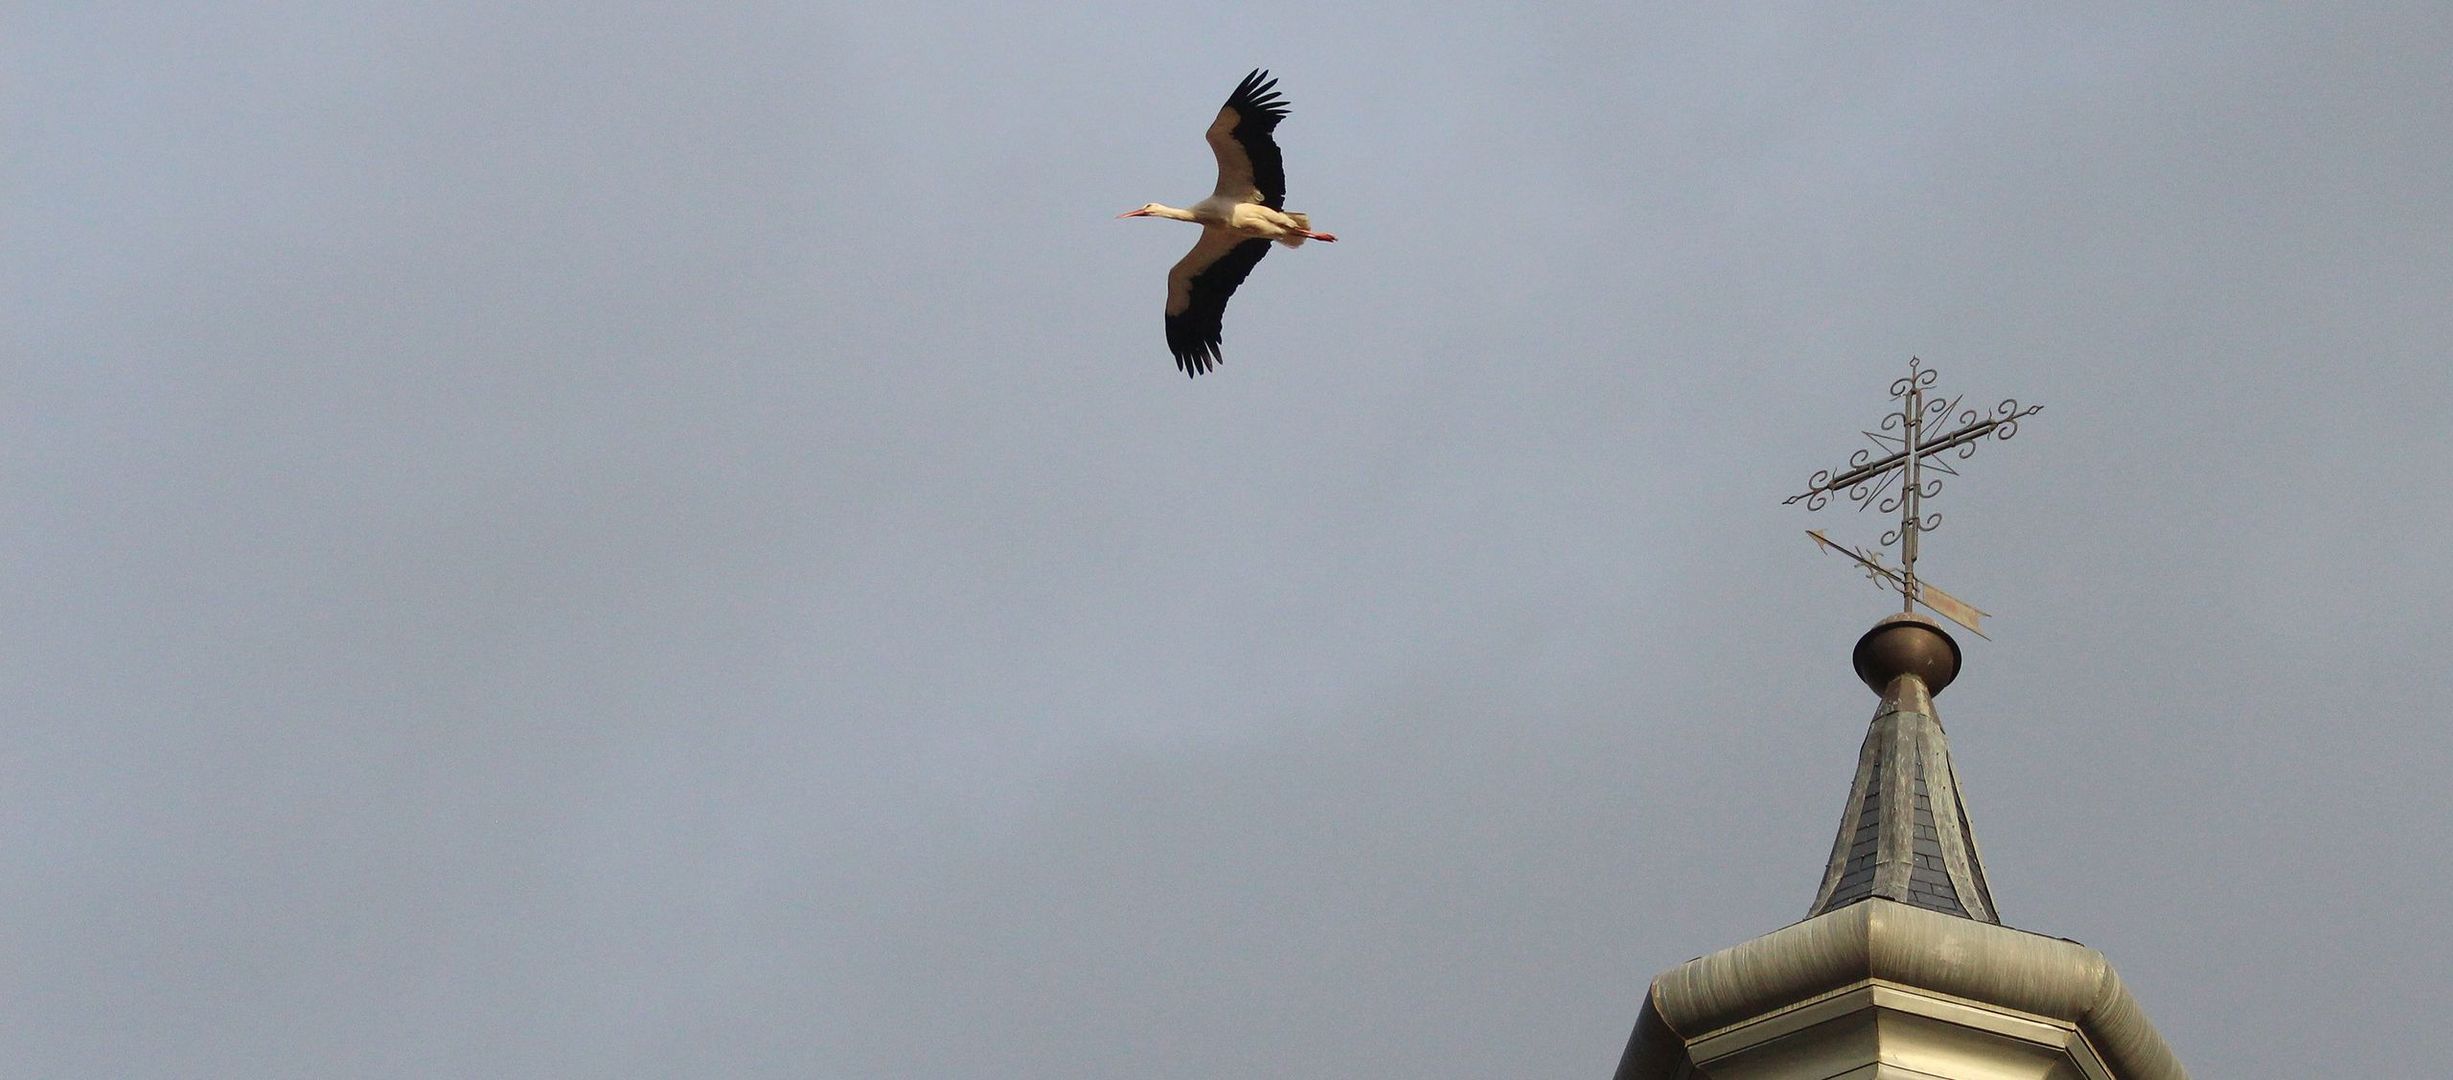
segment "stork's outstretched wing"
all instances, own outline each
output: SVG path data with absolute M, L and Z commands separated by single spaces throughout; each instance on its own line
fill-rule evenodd
M 1281 155 L 1272 131 L 1290 112 L 1265 70 L 1255 69 L 1238 85 L 1205 135 L 1217 159 L 1219 175 L 1214 195 L 1258 204 L 1283 211 L 1285 184 Z
M 1223 228 L 1206 227 L 1194 248 L 1169 271 L 1165 318 L 1166 338 L 1179 367 L 1189 376 L 1205 373 L 1223 360 L 1220 349 L 1223 313 L 1228 299 L 1270 249 L 1270 240 L 1245 239 Z

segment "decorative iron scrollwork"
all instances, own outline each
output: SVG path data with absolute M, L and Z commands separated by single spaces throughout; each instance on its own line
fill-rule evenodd
M 1804 503 L 1810 512 L 1823 509 L 1842 491 L 1860 512 L 1870 508 L 1897 515 L 1896 523 L 1881 536 L 1881 548 L 1901 547 L 1901 564 L 1897 571 L 1867 569 L 1868 576 L 1889 582 L 1911 606 L 1919 599 L 1915 569 L 1918 535 L 1938 530 L 1944 516 L 1923 504 L 1943 493 L 1944 477 L 1959 475 L 1950 460 L 1969 460 L 1985 439 L 2008 440 L 2018 433 L 2020 420 L 2041 411 L 2041 405 L 2022 405 L 2016 398 L 2005 398 L 1989 410 L 1962 406 L 1963 396 L 1942 397 L 1927 393 L 1938 383 L 1938 371 L 1912 356 L 1909 374 L 1894 380 L 1889 389 L 1897 406 L 1874 429 L 1861 432 L 1874 445 L 1853 451 L 1844 468 L 1819 470 L 1811 475 L 1807 489 L 1784 500 L 1784 504 Z M 1857 560 L 1870 567 L 1879 565 L 1880 550 L 1856 549 Z

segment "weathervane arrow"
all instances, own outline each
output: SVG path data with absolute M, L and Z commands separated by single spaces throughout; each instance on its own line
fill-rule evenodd
M 1912 356 L 1910 374 L 1893 382 L 1890 395 L 1900 406 L 1881 420 L 1880 431 L 1863 432 L 1876 446 L 1854 452 L 1845 468 L 1816 471 L 1806 490 L 1783 501 L 1784 505 L 1805 502 L 1809 511 L 1822 509 L 1836 492 L 1845 492 L 1861 511 L 1870 506 L 1900 514 L 1900 522 L 1881 537 L 1880 546 L 1900 545 L 1900 566 L 1884 565 L 1880 549 L 1845 548 L 1815 529 L 1807 533 L 1820 547 L 1850 557 L 1873 581 L 1901 594 L 1903 612 L 1919 604 L 1981 636 L 1984 612 L 1923 580 L 1916 573 L 1920 534 L 1939 528 L 1941 516 L 1922 510 L 1923 501 L 1940 495 L 1942 480 L 1926 471 L 1958 476 L 1944 453 L 1962 460 L 1971 457 L 1984 439 L 2006 440 L 2016 435 L 2020 420 L 2042 410 L 2007 398 L 1990 410 L 1961 409 L 1959 396 L 1946 399 L 1927 395 L 1938 373 Z
M 1989 638 L 1980 627 L 1986 613 L 1946 592 L 1929 580 L 1920 580 L 1916 585 L 1916 601 L 1982 637 Z M 1907 588 L 1906 579 L 1901 571 L 1882 564 L 1877 554 L 1844 548 L 1818 530 L 1808 530 L 1806 534 L 1823 549 L 1842 555 L 1859 564 L 1870 579 L 1886 583 L 1889 588 L 1900 590 Z

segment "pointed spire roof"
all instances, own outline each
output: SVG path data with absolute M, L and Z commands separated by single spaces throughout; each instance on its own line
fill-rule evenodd
M 1650 982 L 1615 1080 L 1693 1080 L 1700 1077 L 2088 1077 L 2100 1080 L 2188 1080 L 2188 1074 L 2101 954 L 2079 943 L 2002 926 L 1995 911 L 1932 700 L 1960 670 L 1960 648 L 1936 623 L 1911 613 L 1886 617 L 1858 641 L 1853 658 L 1858 674 L 1879 698 L 1813 911 L 1801 922 L 1672 968 Z
M 1875 897 L 1941 913 L 1998 924 L 1971 826 L 1964 809 L 1933 698 L 1954 679 L 1960 667 L 1960 647 L 1933 620 L 1905 612 L 1885 618 L 1859 640 L 1852 659 L 1859 676 L 1881 699 L 1862 747 L 1843 815 L 1810 918 Z

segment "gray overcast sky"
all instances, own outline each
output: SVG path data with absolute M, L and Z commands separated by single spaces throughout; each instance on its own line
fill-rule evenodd
M 2006 920 L 2103 948 L 2198 1076 L 2432 1076 L 2445 1060 L 2453 564 L 2453 12 L 2442 6 L 1975 6 L 836 4 L 22 4 L 7 18 L 0 680 L 9 726 L 0 768 L 0 1060 L 23 1077 L 1607 1077 L 1655 972 L 1797 920 L 1811 899 L 1871 705 L 1846 652 L 1885 601 L 1800 532 L 1871 542 L 1873 516 L 1780 506 L 1814 469 L 1846 457 L 1913 352 L 1975 402 L 2013 395 L 2047 409 L 1948 484 L 1924 568 L 1998 619 L 1941 705 Z M 1234 300 L 1221 373 L 1182 379 L 1161 340 L 1162 277 L 1194 230 L 1113 214 L 1208 192 L 1203 126 L 1238 77 L 1263 64 L 1283 78 L 1291 201 L 1346 242 L 1273 254 Z

